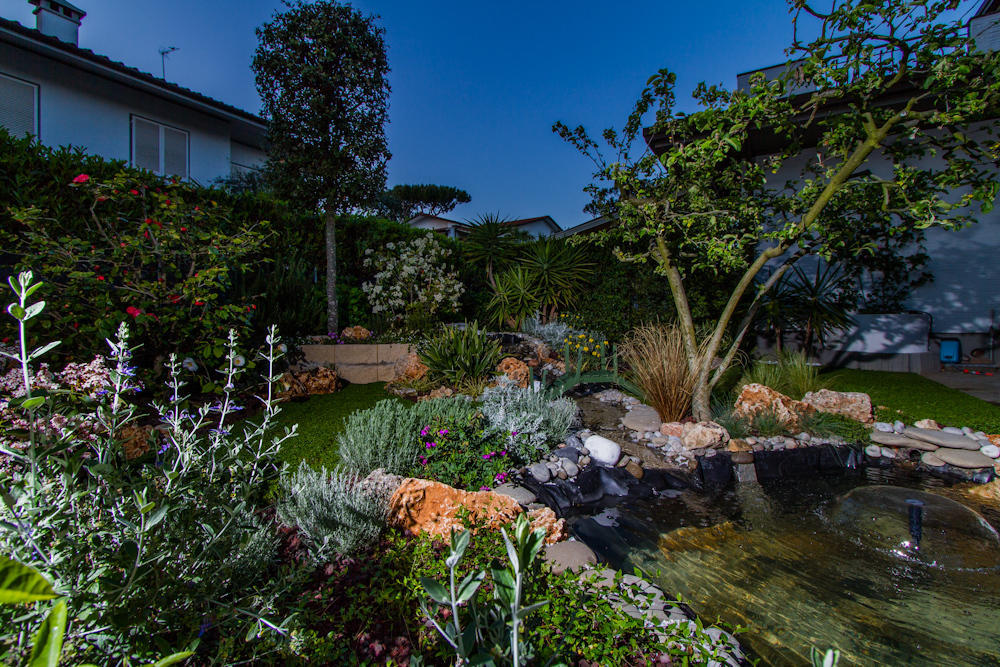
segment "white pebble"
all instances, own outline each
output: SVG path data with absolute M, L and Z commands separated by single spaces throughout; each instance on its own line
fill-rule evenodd
M 979 451 L 984 455 L 991 458 L 1000 458 L 1000 447 L 997 446 L 991 443 L 992 444 L 983 445 Z
M 865 448 L 865 452 L 869 457 L 876 458 L 881 457 L 882 453 L 882 449 L 877 445 L 869 445 Z

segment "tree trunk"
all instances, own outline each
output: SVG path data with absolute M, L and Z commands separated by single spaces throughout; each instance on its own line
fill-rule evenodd
M 338 303 L 336 289 L 337 270 L 336 255 L 336 236 L 335 232 L 336 216 L 331 212 L 327 212 L 325 216 L 325 240 L 326 262 L 326 286 L 327 308 L 327 331 L 334 333 L 339 332 L 338 321 Z
M 711 411 L 711 393 L 712 385 L 706 380 L 695 385 L 692 395 L 692 415 L 698 421 L 708 421 L 712 418 Z

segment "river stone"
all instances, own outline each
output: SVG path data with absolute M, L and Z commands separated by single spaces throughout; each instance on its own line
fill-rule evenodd
M 566 471 L 561 468 L 555 472 L 555 477 L 559 479 L 560 480 L 564 480 L 568 479 L 568 475 Z
M 868 456 L 873 458 L 877 458 L 881 457 L 882 453 L 881 447 L 875 444 L 866 446 L 865 452 Z
M 959 435 L 965 435 L 965 434 L 962 428 L 954 427 L 950 426 L 946 426 L 941 429 L 942 433 L 947 433 Z
M 882 447 L 880 448 L 882 456 L 891 459 L 896 458 L 896 452 L 892 449 L 888 447 Z
M 575 477 L 579 472 L 579 466 L 575 463 L 569 460 L 564 460 L 563 465 L 563 470 L 571 477 Z
M 941 448 L 934 453 L 944 462 L 961 468 L 984 468 L 993 466 L 993 460 L 978 451 L 971 451 L 964 449 L 959 449 Z
M 978 450 L 979 446 L 977 442 L 960 433 L 956 434 L 950 432 L 912 427 L 907 427 L 904 431 L 904 435 L 943 447 L 955 449 Z
M 754 462 L 754 455 L 752 451 L 738 451 L 731 454 L 731 460 L 733 464 L 750 464 Z
M 939 467 L 947 464 L 933 452 L 928 451 L 921 454 L 921 462 L 932 467 Z
M 554 450 L 553 455 L 557 458 L 574 462 L 578 461 L 581 455 L 578 449 L 571 447 L 566 447 Z
M 933 430 L 940 430 L 941 428 L 939 423 L 932 419 L 921 419 L 914 423 L 914 427 Z
M 537 500 L 536 495 L 526 488 L 511 484 L 504 484 L 495 488 L 493 492 L 512 498 L 522 505 L 529 505 Z
M 623 421 L 624 425 L 631 430 L 640 432 L 659 431 L 662 423 L 661 419 L 655 409 L 646 405 L 638 405 L 625 414 Z
M 927 451 L 933 451 L 937 449 L 938 445 L 928 442 L 907 437 L 899 434 L 880 432 L 876 431 L 871 433 L 870 438 L 875 443 L 886 446 L 899 447 L 905 447 Z
M 551 472 L 548 466 L 544 463 L 536 463 L 531 465 L 528 469 L 533 478 L 540 483 L 546 483 L 551 477 Z
M 615 465 L 618 461 L 621 455 L 621 447 L 617 443 L 602 436 L 596 435 L 592 435 L 586 439 L 584 444 L 592 460 L 605 465 Z
M 582 542 L 574 540 L 569 540 L 546 546 L 543 556 L 544 561 L 550 564 L 553 573 L 558 574 L 567 570 L 578 572 L 586 567 L 597 563 L 597 558 L 592 549 Z
M 637 463 L 633 461 L 629 461 L 624 467 L 627 472 L 637 479 L 642 479 L 644 475 L 644 471 L 642 467 Z
M 875 430 L 882 432 L 889 433 L 893 432 L 893 424 L 888 423 L 884 422 L 876 422 L 874 425 Z
M 579 450 L 584 447 L 582 440 L 575 434 L 566 438 L 566 442 L 567 446 Z
M 1000 447 L 992 444 L 985 444 L 981 446 L 979 451 L 985 456 L 995 459 L 1000 457 Z

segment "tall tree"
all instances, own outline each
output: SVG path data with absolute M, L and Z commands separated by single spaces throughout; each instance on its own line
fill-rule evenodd
M 451 186 L 422 184 L 418 185 L 397 185 L 379 196 L 377 211 L 390 219 L 400 222 L 406 222 L 419 213 L 436 216 L 453 210 L 459 203 L 469 203 L 472 197 L 465 191 Z
M 286 9 L 256 30 L 259 42 L 252 65 L 268 125 L 269 155 L 267 173 L 276 190 L 302 205 L 323 210 L 325 221 L 327 321 L 329 331 L 338 330 L 337 301 L 336 216 L 357 208 L 371 205 L 384 189 L 389 154 L 385 134 L 389 92 L 387 55 L 383 29 L 376 24 L 376 17 L 364 15 L 350 6 L 329 0 L 285 0 Z
M 602 136 L 615 154 L 609 161 L 583 128 L 571 129 L 559 122 L 553 129 L 597 163 L 596 182 L 587 188 L 594 198 L 593 210 L 618 217 L 617 239 L 641 244 L 641 252 L 625 259 L 651 260 L 670 285 L 691 371 L 695 379 L 692 409 L 698 419 L 710 418 L 710 392 L 735 358 L 742 340 L 766 294 L 797 261 L 809 254 L 825 257 L 874 251 L 866 211 L 880 209 L 879 226 L 890 219 L 897 235 L 932 226 L 954 229 L 975 221 L 972 203 L 988 211 L 997 195 L 1000 146 L 995 139 L 995 122 L 981 123 L 1000 116 L 1000 55 L 978 51 L 956 11 L 960 0 L 834 0 L 828 12 L 815 9 L 804 0 L 791 1 L 795 33 L 784 75 L 770 81 L 761 72 L 751 77 L 749 90 L 729 91 L 700 83 L 692 95 L 702 110 L 689 114 L 675 110 L 675 74 L 663 69 L 651 77 L 621 132 L 606 130 Z M 699 270 L 735 270 L 740 276 L 705 340 L 699 340 L 688 297 L 692 275 Z

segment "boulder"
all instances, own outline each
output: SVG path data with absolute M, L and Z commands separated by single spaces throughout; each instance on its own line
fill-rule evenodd
M 420 359 L 419 354 L 412 353 L 407 356 L 396 361 L 394 367 L 394 371 L 396 376 L 395 380 L 418 380 L 425 377 L 429 369 Z
M 596 435 L 591 435 L 584 442 L 586 449 L 589 450 L 589 455 L 593 461 L 606 465 L 615 465 L 618 461 L 621 455 L 621 447 L 617 443 L 602 436 Z
M 688 423 L 684 425 L 682 440 L 687 449 L 698 449 L 722 447 L 731 439 L 725 428 L 714 422 L 708 421 L 706 422 Z
M 646 405 L 638 405 L 626 413 L 623 420 L 625 427 L 631 430 L 643 433 L 651 431 L 659 431 L 662 422 L 658 414 L 654 408 Z
M 752 451 L 752 446 L 745 440 L 737 438 L 730 440 L 726 449 L 731 452 L 747 452 Z
M 283 389 L 279 395 L 281 397 L 296 397 L 334 393 L 338 390 L 339 382 L 337 371 L 333 368 L 323 366 L 307 370 L 291 373 L 286 373 L 279 379 Z
M 417 400 L 431 400 L 437 398 L 445 398 L 453 396 L 455 392 L 451 387 L 439 387 L 429 392 L 426 396 L 422 396 Z
M 815 412 L 814 407 L 793 399 L 763 385 L 754 383 L 744 386 L 735 404 L 734 412 L 738 416 L 750 419 L 761 413 L 773 413 L 783 426 L 791 430 L 798 430 L 799 416 Z
M 433 536 L 448 539 L 453 529 L 462 531 L 469 522 L 476 526 L 494 530 L 513 521 L 523 511 L 517 501 L 511 497 L 490 491 L 466 492 L 435 481 L 421 479 L 405 478 L 389 499 L 388 523 L 395 528 L 413 533 L 426 533 Z M 547 541 L 562 539 L 565 533 L 562 520 L 557 520 L 550 509 L 546 515 L 544 509 L 528 517 L 547 530 Z
M 505 375 L 514 382 L 521 388 L 527 388 L 529 380 L 531 376 L 530 370 L 526 363 L 513 357 L 506 357 L 497 365 L 497 371 Z
M 641 480 L 644 475 L 644 471 L 640 464 L 630 460 L 623 468 L 634 477 Z
M 573 540 L 561 542 L 547 547 L 543 553 L 543 560 L 550 565 L 553 573 L 558 574 L 567 570 L 577 572 L 597 563 L 597 558 L 592 549 L 582 542 Z
M 546 535 L 545 542 L 548 545 L 554 545 L 568 538 L 568 535 L 565 529 L 565 520 L 557 518 L 553 510 L 547 507 L 528 510 L 527 515 L 533 530 L 543 529 Z
M 907 427 L 904 431 L 904 435 L 940 446 L 955 449 L 978 450 L 980 446 L 977 441 L 962 434 L 929 429 L 925 429 L 912 427 Z
M 921 456 L 921 462 L 928 466 L 935 467 L 940 467 L 946 465 L 945 461 L 932 452 L 924 452 Z
M 918 428 L 934 430 L 941 430 L 941 425 L 933 419 L 923 419 L 914 423 L 914 426 Z
M 859 392 L 839 392 L 825 389 L 814 392 L 809 392 L 803 397 L 802 402 L 812 407 L 817 411 L 845 416 L 865 424 L 870 424 L 874 422 L 874 411 L 870 395 Z
M 672 436 L 681 437 L 683 433 L 683 424 L 679 422 L 673 422 L 669 423 L 663 423 L 660 427 L 660 433 L 665 436 Z
M 935 452 L 936 456 L 946 463 L 961 468 L 993 468 L 993 459 L 989 458 L 978 451 L 972 451 L 965 449 L 960 449 L 940 448 Z
M 535 480 L 540 483 L 548 482 L 551 477 L 551 471 L 545 463 L 538 462 L 533 464 L 528 467 L 528 471 Z
M 355 326 L 353 327 L 347 327 L 342 330 L 341 335 L 341 339 L 352 341 L 361 341 L 369 339 L 373 336 L 373 332 L 361 326 Z

